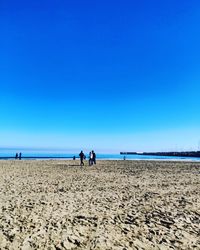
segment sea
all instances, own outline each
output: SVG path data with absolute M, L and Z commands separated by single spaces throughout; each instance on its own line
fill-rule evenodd
M 16 153 L 22 153 L 22 159 L 28 159 L 26 160 L 33 159 L 37 160 L 42 159 L 73 159 L 74 155 L 77 160 L 79 157 L 79 152 L 70 152 L 62 150 L 51 150 L 37 149 L 15 148 L 0 148 L 0 159 L 11 159 L 15 158 Z M 96 152 L 97 161 L 98 160 L 161 160 L 182 161 L 200 161 L 200 158 L 196 157 L 187 157 L 167 156 L 158 156 L 152 155 L 154 156 L 142 155 L 123 155 L 119 153 L 112 154 L 106 153 L 100 153 Z M 88 158 L 88 154 L 85 154 L 87 158 Z

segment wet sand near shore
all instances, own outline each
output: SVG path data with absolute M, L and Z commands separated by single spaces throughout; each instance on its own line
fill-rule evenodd
M 113 160 L 107 161 L 98 161 L 96 166 L 89 167 L 87 162 L 81 169 L 78 161 L 41 160 L 29 161 L 24 160 L 20 161 L 0 161 L 0 249 L 19 250 L 40 249 L 96 249 L 101 250 L 108 249 L 121 250 L 138 249 L 158 249 L 162 250 L 173 249 L 200 249 L 200 163 L 196 162 L 122 161 Z

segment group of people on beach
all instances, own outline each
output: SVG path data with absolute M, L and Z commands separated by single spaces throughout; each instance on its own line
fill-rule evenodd
M 17 159 L 21 160 L 22 156 L 22 155 L 21 151 L 19 154 L 17 153 L 16 152 L 15 159 Z
M 92 150 L 93 151 L 89 152 L 89 166 L 93 166 L 91 165 L 96 164 L 96 155 L 94 151 Z M 83 166 L 84 166 L 84 161 L 86 158 L 85 154 L 84 154 L 82 150 L 79 155 L 80 159 L 80 165 Z
M 96 155 L 93 149 L 90 153 L 89 151 L 89 166 L 93 166 L 91 165 L 96 164 Z M 86 156 L 83 152 L 82 150 L 79 155 L 80 159 L 80 165 L 83 166 L 84 166 L 84 160 L 86 160 Z M 22 153 L 20 152 L 21 153 L 16 153 L 15 158 L 16 159 L 17 159 L 21 160 L 22 158 Z M 74 156 L 73 159 L 74 160 L 77 158 Z

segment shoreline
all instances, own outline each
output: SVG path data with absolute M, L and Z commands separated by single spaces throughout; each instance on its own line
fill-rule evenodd
M 97 163 L 99 161 L 138 161 L 142 162 L 143 161 L 164 162 L 200 162 L 200 159 L 193 159 L 189 158 L 179 159 L 168 159 L 170 158 L 164 159 L 155 159 L 151 158 L 145 159 L 138 158 L 132 159 L 127 159 L 127 158 L 124 160 L 125 159 L 111 158 L 110 159 L 104 158 L 97 159 Z M 25 161 L 29 162 L 30 161 L 70 161 L 74 162 L 75 161 L 79 161 L 79 159 L 77 157 L 75 160 L 63 157 L 26 157 L 24 158 L 23 156 L 21 160 L 9 157 L 0 157 L 0 162 L 3 161 L 17 161 L 15 162 Z M 87 160 L 84 160 L 84 162 L 88 162 L 88 158 Z

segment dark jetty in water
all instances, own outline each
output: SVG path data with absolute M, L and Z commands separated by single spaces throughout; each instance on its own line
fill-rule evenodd
M 187 157 L 200 157 L 200 151 L 185 151 L 183 152 L 120 152 L 120 154 L 127 155 L 133 155 L 131 154 L 138 155 L 144 155 L 161 156 L 170 156 Z

